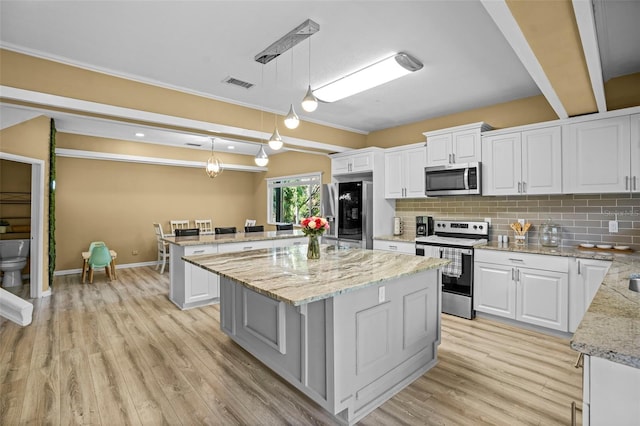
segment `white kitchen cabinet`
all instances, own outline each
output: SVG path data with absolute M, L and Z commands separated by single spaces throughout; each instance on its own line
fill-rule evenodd
M 285 247 L 303 245 L 307 245 L 308 243 L 308 237 L 302 237 L 300 238 L 294 238 L 288 239 L 274 240 L 273 242 L 273 246 L 274 248 L 281 247 Z
M 207 304 L 219 297 L 219 277 L 216 275 L 196 266 L 182 260 L 182 256 L 204 255 L 217 253 L 218 249 L 217 245 L 207 245 L 185 246 L 172 245 L 170 253 L 170 271 L 172 283 L 179 282 L 183 285 L 170 285 L 169 299 L 182 309 L 186 309 Z
M 374 158 L 375 152 L 368 150 L 355 150 L 350 152 L 337 154 L 332 155 L 332 175 L 341 175 L 355 173 L 360 173 L 373 172 L 375 160 Z
M 637 425 L 640 418 L 640 369 L 601 358 L 585 354 L 583 372 L 583 405 L 582 422 L 583 426 L 616 425 Z
M 611 261 L 578 258 L 570 261 L 569 292 L 569 332 L 575 332 L 589 306 L 600 286 L 608 270 L 611 265 Z
M 631 192 L 635 180 L 636 186 L 640 185 L 637 172 L 640 156 L 637 151 L 638 147 L 634 145 L 635 158 L 632 153 L 629 116 L 621 116 L 604 119 L 588 121 L 563 126 L 563 192 L 568 193 L 614 193 Z M 638 118 L 634 115 L 634 125 L 637 125 Z M 636 175 L 632 174 L 632 164 Z
M 562 165 L 561 130 L 560 126 L 550 127 L 519 132 L 484 135 L 482 139 L 482 152 L 483 194 L 488 195 L 556 194 L 562 192 Z
M 239 252 L 244 251 L 271 248 L 274 246 L 274 240 L 260 240 L 258 241 L 251 241 L 219 244 L 219 253 Z
M 474 310 L 557 330 L 567 331 L 568 323 L 568 259 L 559 257 L 487 250 L 476 250 L 474 266 Z
M 373 250 L 381 250 L 400 253 L 406 254 L 415 255 L 415 243 L 411 242 L 396 241 L 380 240 L 373 240 Z
M 425 180 L 424 171 L 427 161 L 427 154 L 425 146 L 421 143 L 405 147 L 387 149 L 385 153 L 385 198 L 389 199 L 406 198 L 425 198 Z
M 630 190 L 635 193 L 640 193 L 640 114 L 635 114 L 630 116 L 631 132 L 631 174 Z
M 481 143 L 481 132 L 491 129 L 491 125 L 481 122 L 428 132 L 423 133 L 427 141 L 427 166 L 433 166 L 474 162 L 478 162 L 482 161 Z
M 218 275 L 191 264 L 187 263 L 185 265 L 185 304 L 195 304 L 202 301 L 207 301 L 219 297 L 219 277 Z

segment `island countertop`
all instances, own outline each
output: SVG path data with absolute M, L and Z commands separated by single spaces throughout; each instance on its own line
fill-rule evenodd
M 239 253 L 231 253 L 182 257 L 185 261 L 212 272 L 236 281 L 257 292 L 278 300 L 297 306 L 338 295 L 399 277 L 441 267 L 447 264 L 448 260 L 416 256 L 410 257 L 406 255 L 374 250 L 356 249 L 338 249 L 334 246 L 321 245 L 321 259 L 311 260 L 306 259 L 307 246 L 296 246 L 255 250 Z
M 196 236 L 187 236 L 181 237 L 167 236 L 162 239 L 171 244 L 183 246 L 205 245 L 231 243 L 269 240 L 298 238 L 305 237 L 304 232 L 297 230 L 289 230 L 287 231 L 273 231 L 259 232 L 224 234 L 204 234 Z

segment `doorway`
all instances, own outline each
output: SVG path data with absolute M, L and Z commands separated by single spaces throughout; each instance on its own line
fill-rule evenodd
M 6 153 L 0 151 L 0 159 L 29 164 L 31 165 L 31 182 L 30 233 L 30 266 L 29 270 L 30 276 L 30 297 L 32 299 L 50 295 L 50 289 L 43 293 L 44 259 L 44 236 L 45 238 L 44 213 L 45 175 L 45 164 L 43 160 Z

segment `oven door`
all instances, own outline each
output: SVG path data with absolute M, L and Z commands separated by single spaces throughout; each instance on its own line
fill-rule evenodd
M 460 274 L 452 273 L 448 273 L 447 268 L 442 268 L 442 285 L 443 291 L 469 297 L 473 294 L 473 248 L 446 247 L 456 249 L 459 254 Z M 443 258 L 447 258 L 454 262 L 457 254 L 451 252 L 451 257 L 445 255 L 445 247 L 438 248 L 438 257 Z

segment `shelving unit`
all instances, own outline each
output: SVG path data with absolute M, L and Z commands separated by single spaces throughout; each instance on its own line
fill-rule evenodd
M 0 191 L 0 204 L 31 204 L 31 192 L 12 192 Z
M 0 234 L 0 240 L 13 239 L 19 239 L 30 238 L 30 230 L 31 218 L 30 214 L 31 192 L 0 191 L 0 218 L 9 222 L 11 228 L 8 232 Z

